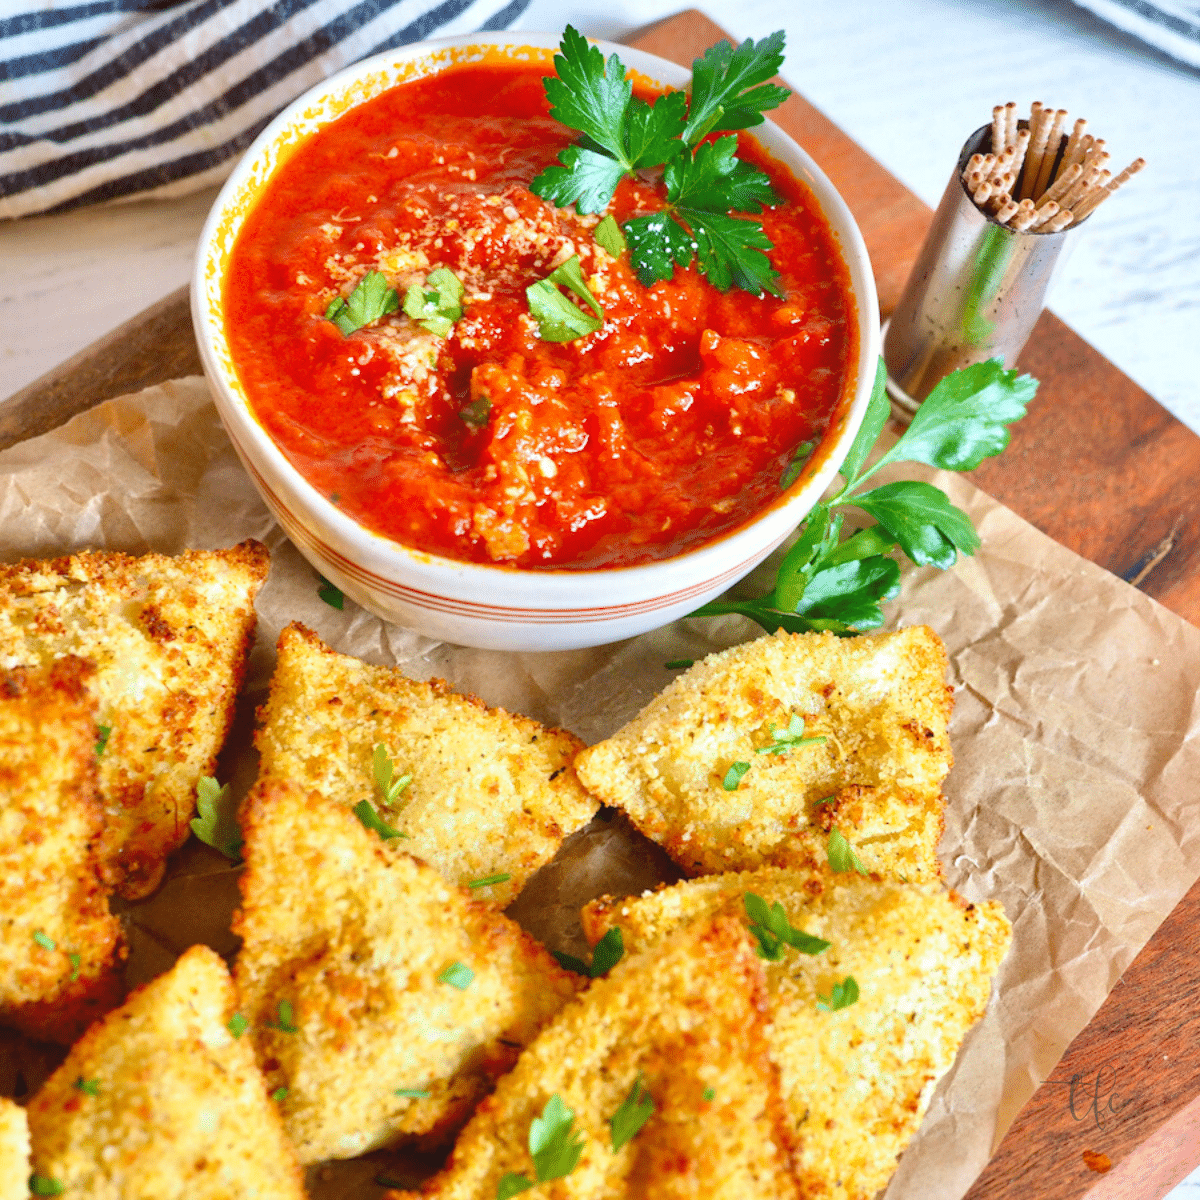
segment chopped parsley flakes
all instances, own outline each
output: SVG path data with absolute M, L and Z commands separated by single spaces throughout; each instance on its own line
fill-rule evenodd
M 191 828 L 199 839 L 234 861 L 239 859 L 243 842 L 236 817 L 237 805 L 230 794 L 229 784 L 219 785 L 214 778 L 205 776 L 200 779 L 197 788 L 197 816 L 190 821 Z
M 835 828 L 830 831 L 827 846 L 827 855 L 829 864 L 832 870 L 839 873 L 853 870 L 864 876 L 869 875 L 867 870 L 859 857 L 841 832 Z
M 446 984 L 459 990 L 465 990 L 471 983 L 475 977 L 474 971 L 459 961 L 455 961 L 450 964 L 436 977 L 438 982 Z
M 742 780 L 750 768 L 750 762 L 738 761 L 731 764 L 722 780 L 722 786 L 725 791 L 736 791 Z
M 512 878 L 511 873 L 499 873 L 473 880 L 468 883 L 467 887 L 471 889 L 476 889 L 507 882 Z
M 336 324 L 345 337 L 399 308 L 399 296 L 381 272 L 369 270 L 347 298 L 334 298 L 325 312 L 325 318 Z
M 565 1177 L 577 1167 L 583 1148 L 582 1135 L 573 1130 L 574 1111 L 566 1106 L 556 1092 L 545 1105 L 540 1116 L 534 1118 L 531 1123 L 528 1138 L 529 1151 L 533 1159 L 535 1180 L 530 1180 L 527 1175 L 509 1172 L 499 1182 L 497 1200 L 505 1200 L 531 1189 L 535 1184 Z
M 394 805 L 404 790 L 412 781 L 412 776 L 408 774 L 396 777 L 394 764 L 387 748 L 383 743 L 375 743 L 373 750 L 373 774 L 375 783 L 379 791 L 382 802 L 386 808 Z
M 614 1155 L 638 1133 L 654 1113 L 655 1105 L 645 1085 L 643 1076 L 639 1073 L 626 1098 L 610 1120 L 612 1150 Z
M 823 736 L 804 737 L 805 720 L 794 712 L 790 717 L 787 729 L 779 733 L 773 722 L 769 727 L 769 736 L 774 739 L 769 745 L 755 749 L 757 754 L 766 754 L 783 755 L 795 747 L 810 744 L 823 744 L 827 739 Z
M 526 290 L 530 312 L 538 323 L 540 339 L 553 342 L 566 342 L 596 332 L 602 327 L 604 311 L 584 281 L 578 255 L 573 255 L 543 279 L 530 285 Z M 560 292 L 557 285 L 565 286 L 590 307 L 595 316 L 583 311 Z
M 288 1034 L 299 1033 L 299 1028 L 294 1022 L 294 1007 L 290 1001 L 284 1000 L 278 1003 L 277 1010 L 277 1021 L 267 1021 L 266 1026 Z
M 408 288 L 403 304 L 403 312 L 427 331 L 441 337 L 448 336 L 453 324 L 463 316 L 462 302 L 465 287 L 449 268 L 441 267 L 430 272 L 423 285 L 413 285 Z
M 848 1007 L 856 1002 L 859 998 L 859 988 L 853 977 L 847 976 L 845 980 L 832 986 L 831 993 L 828 997 L 818 994 L 818 1009 L 823 1011 L 832 1012 Z
M 590 964 L 574 956 L 558 951 L 551 952 L 555 958 L 564 968 L 592 978 L 597 978 L 607 973 L 624 955 L 623 937 L 619 928 L 615 926 L 608 930 L 595 946 Z
M 778 961 L 783 958 L 785 947 L 789 946 L 808 955 L 818 954 L 828 948 L 831 943 L 803 932 L 791 926 L 782 904 L 776 901 L 770 909 L 761 897 L 751 892 L 745 892 L 743 898 L 745 910 L 750 920 L 750 931 L 758 942 L 756 953 L 759 957 L 769 961 Z

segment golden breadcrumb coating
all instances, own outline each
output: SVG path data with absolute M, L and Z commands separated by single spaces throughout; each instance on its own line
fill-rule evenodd
M 101 854 L 121 894 L 134 899 L 151 893 L 161 879 L 167 856 L 187 839 L 199 778 L 215 771 L 216 756 L 228 731 L 255 627 L 254 599 L 268 572 L 269 556 L 265 546 L 251 540 L 224 551 L 186 551 L 175 558 L 153 553 L 139 558 L 117 553 L 82 553 L 52 560 L 0 565 L 0 667 L 47 663 L 71 653 L 95 663 L 99 723 L 111 730 L 100 763 L 99 786 L 105 825 Z
M 94 670 L 80 658 L 66 657 L 45 668 L 0 669 L 0 1021 L 36 1038 L 71 1043 L 92 1020 L 120 1002 L 123 991 L 119 969 L 125 952 L 119 922 L 109 911 L 106 888 L 100 878 L 97 852 L 101 831 L 101 808 L 96 796 L 96 741 L 95 699 L 88 685 Z
M 17 1104 L 0 1096 L 0 1200 L 28 1200 L 29 1194 L 27 1182 L 31 1172 L 30 1163 L 30 1141 L 25 1111 Z
M 551 859 L 564 838 L 592 818 L 599 804 L 581 788 L 571 763 L 582 743 L 571 734 L 498 709 L 488 709 L 476 697 L 456 694 L 443 681 L 415 682 L 395 669 L 374 666 L 334 652 L 307 628 L 295 623 L 284 630 L 278 643 L 278 662 L 256 740 L 261 756 L 260 779 L 291 780 L 351 807 L 365 800 L 382 805 L 373 772 L 373 747 L 382 743 L 392 757 L 396 778 L 409 775 L 412 780 L 382 817 L 389 825 L 410 835 L 406 848 L 459 886 L 497 873 L 512 878 L 482 890 L 479 897 L 501 908 L 511 902 L 530 875 Z
M 583 785 L 607 803 L 622 808 L 642 832 L 662 845 L 688 874 L 824 862 L 829 831 L 834 828 L 847 838 L 871 873 L 913 880 L 939 878 L 936 846 L 943 828 L 942 782 L 952 763 L 947 727 L 953 699 L 944 679 L 947 660 L 940 638 L 925 626 L 843 640 L 833 635 L 776 633 L 707 657 L 680 676 L 615 736 L 581 753 L 575 764 Z M 786 747 L 783 753 L 767 752 L 797 717 L 805 722 L 805 736 L 824 737 L 825 742 Z
M 770 998 L 771 1052 L 778 1067 L 791 1132 L 798 1141 L 797 1175 L 804 1200 L 869 1200 L 886 1185 L 907 1142 L 918 1127 L 938 1079 L 949 1068 L 967 1031 L 985 1013 L 992 979 L 1008 948 L 1012 931 L 999 903 L 969 904 L 934 883 L 908 885 L 819 870 L 765 868 L 758 871 L 691 880 L 638 897 L 593 901 L 583 912 L 584 931 L 593 943 L 617 925 L 629 949 L 653 946 L 682 926 L 724 910 L 745 917 L 744 894 L 752 891 L 770 906 L 782 904 L 793 927 L 832 943 L 827 950 L 812 956 L 788 948 L 780 961 L 765 963 Z M 859 1000 L 838 1011 L 822 1011 L 817 1004 L 849 975 L 859 986 Z
M 35 1172 L 63 1184 L 63 1195 L 100 1200 L 303 1200 L 302 1175 L 256 1061 L 250 1037 L 234 1038 L 228 1025 L 236 1009 L 235 990 L 224 963 L 212 949 L 199 945 L 188 950 L 168 972 L 131 994 L 123 1006 L 92 1026 L 34 1098 L 28 1109 Z
M 280 1110 L 302 1163 L 349 1157 L 422 1134 L 429 1140 L 448 1137 L 545 1023 L 575 994 L 580 982 L 512 921 L 409 855 L 402 839 L 382 840 L 342 804 L 279 782 L 257 786 L 242 808 L 246 869 L 239 880 L 244 904 L 234 928 L 245 939 L 234 970 L 243 1008 L 271 1087 L 288 1087 Z M 440 978 L 455 963 L 472 973 L 462 988 Z M 398 1096 L 397 1089 L 425 1092 L 426 1096 Z
M 768 1057 L 763 971 L 739 922 L 724 917 L 687 928 L 646 952 L 627 957 L 561 1013 L 524 1053 L 463 1130 L 445 1170 L 416 1193 L 391 1193 L 392 1200 L 413 1200 L 417 1195 L 445 1200 L 496 1200 L 500 1180 L 510 1172 L 536 1178 L 529 1146 L 530 1125 L 555 1094 L 574 1114 L 574 1130 L 583 1136 L 583 1153 L 572 1173 L 531 1193 L 576 1200 L 798 1200 L 774 1069 Z M 614 1153 L 610 1122 L 641 1077 L 656 1110 L 640 1131 Z

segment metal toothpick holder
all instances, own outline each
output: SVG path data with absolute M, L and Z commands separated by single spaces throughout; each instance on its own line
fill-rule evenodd
M 977 130 L 965 144 L 900 301 L 885 329 L 883 351 L 888 373 L 887 387 L 894 406 L 910 416 L 935 385 L 952 370 L 997 357 L 1012 368 L 1041 312 L 1055 271 L 1065 259 L 1071 228 L 1055 233 L 1019 232 L 999 224 L 976 206 L 962 179 L 963 168 L 974 153 L 986 153 L 991 147 L 991 125 Z

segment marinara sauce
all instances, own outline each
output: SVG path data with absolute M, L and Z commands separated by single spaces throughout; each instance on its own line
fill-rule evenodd
M 236 367 L 260 422 L 304 476 L 361 524 L 417 549 L 457 559 L 522 567 L 589 568 L 640 563 L 679 553 L 741 523 L 775 498 L 797 446 L 819 439 L 837 403 L 856 346 L 853 301 L 835 239 L 808 190 L 743 134 L 738 153 L 767 172 L 784 203 L 761 215 L 784 298 L 718 291 L 692 268 L 646 289 L 624 255 L 614 259 L 592 237 L 599 218 L 557 209 L 529 191 L 529 182 L 577 136 L 548 116 L 541 71 L 517 65 L 468 65 L 395 88 L 355 108 L 311 137 L 282 167 L 244 223 L 226 275 L 225 314 Z M 439 266 L 452 270 L 464 285 L 463 316 L 439 337 L 397 311 L 347 336 L 324 315 L 332 300 L 347 297 L 369 269 L 381 271 L 400 296 Z M 601 330 L 569 342 L 542 341 L 524 290 L 574 254 L 605 315 Z M 623 180 L 608 210 L 619 221 L 663 207 L 655 176 Z

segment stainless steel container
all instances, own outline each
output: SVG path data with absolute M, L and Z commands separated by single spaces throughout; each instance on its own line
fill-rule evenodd
M 883 343 L 889 394 L 897 405 L 911 413 L 941 379 L 955 369 L 997 357 L 1012 368 L 1042 310 L 1053 275 L 1063 261 L 1072 229 L 1056 233 L 1018 232 L 999 224 L 977 207 L 960 176 L 971 155 L 990 151 L 991 124 L 975 132 L 966 142 L 899 303 L 888 324 Z

